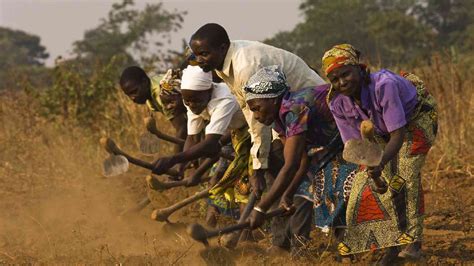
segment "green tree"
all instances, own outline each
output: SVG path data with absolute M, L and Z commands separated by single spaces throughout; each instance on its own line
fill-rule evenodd
M 136 9 L 132 0 L 123 0 L 119 3 L 113 4 L 108 14 L 96 28 L 86 31 L 84 39 L 74 43 L 75 58 L 64 60 L 57 60 L 53 72 L 54 82 L 40 97 L 45 116 L 65 122 L 75 122 L 97 131 L 115 125 L 117 129 L 124 126 L 119 122 L 124 121 L 125 114 L 119 102 L 120 93 L 116 86 L 120 73 L 124 66 L 133 63 L 148 64 L 169 64 L 168 58 L 158 51 L 148 53 L 152 39 L 157 36 L 161 37 L 161 42 L 155 43 L 159 48 L 160 44 L 169 39 L 170 32 L 177 30 L 183 20 L 184 13 L 164 11 L 161 3 L 147 5 L 143 10 Z M 135 51 L 141 51 L 137 58 Z
M 67 60 L 57 59 L 52 72 L 54 80 L 53 84 L 45 91 L 41 95 L 40 99 L 43 109 L 43 115 L 55 119 L 59 118 L 63 121 L 70 120 L 93 129 L 99 129 L 103 123 L 108 122 L 107 111 L 112 113 L 116 111 L 112 102 L 117 100 L 117 91 L 115 86 L 118 71 L 126 58 L 119 56 L 114 56 L 106 64 L 96 61 L 92 66 L 90 62 L 82 60 Z M 83 69 L 89 69 L 93 71 L 83 71 Z
M 327 48 L 337 43 L 348 42 L 363 48 L 366 46 L 371 47 L 373 43 L 366 43 L 367 37 L 365 18 L 359 14 L 365 14 L 373 5 L 373 1 L 353 0 L 335 0 L 331 1 L 321 0 L 307 0 L 302 3 L 300 8 L 305 18 L 303 22 L 299 24 L 290 32 L 280 32 L 274 38 L 266 40 L 265 42 L 293 52 L 303 57 L 310 65 L 318 65 L 323 52 Z
M 438 48 L 444 48 L 453 46 L 462 48 L 466 43 L 465 42 L 473 38 L 471 29 L 474 22 L 474 0 L 418 0 L 412 11 L 413 15 L 417 17 L 419 21 L 432 29 L 436 34 L 436 44 Z
M 413 60 L 423 52 L 430 45 L 431 31 L 408 14 L 415 1 L 407 0 L 392 1 L 384 0 L 305 0 L 300 7 L 305 19 L 291 31 L 278 33 L 275 37 L 264 41 L 270 44 L 292 51 L 304 58 L 308 63 L 314 66 L 319 66 L 324 51 L 334 45 L 340 43 L 350 43 L 362 50 L 369 60 L 377 63 L 392 64 L 402 61 Z M 406 47 L 410 47 L 408 53 Z
M 45 48 L 41 43 L 40 37 L 23 31 L 0 27 L 0 85 L 0 89 L 16 90 L 22 88 L 26 79 L 32 86 L 36 87 L 49 82 L 48 75 L 48 70 L 43 66 L 44 62 L 49 56 Z
M 371 56 L 382 56 L 376 61 L 391 65 L 398 65 L 401 63 L 407 64 L 415 62 L 420 58 L 426 58 L 434 44 L 433 42 L 434 34 L 429 28 L 417 22 L 414 17 L 406 15 L 405 11 L 390 9 L 377 12 L 367 18 L 367 32 L 374 44 L 375 49 L 375 55 L 373 51 Z
M 49 54 L 46 52 L 46 48 L 40 44 L 41 38 L 35 35 L 32 35 L 23 31 L 0 27 L 0 50 L 2 51 L 0 54 L 0 68 L 4 68 L 21 65 L 43 65 L 44 60 L 48 58 Z
M 87 59 L 98 59 L 106 62 L 114 56 L 126 56 L 128 62 L 136 61 L 132 55 L 134 51 L 139 54 L 138 61 L 145 61 L 150 58 L 160 61 L 163 57 L 163 52 L 158 49 L 153 52 L 149 51 L 150 40 L 157 37 L 161 40 L 154 43 L 154 48 L 162 46 L 162 44 L 170 39 L 170 33 L 179 29 L 183 19 L 184 12 L 171 12 L 163 9 L 162 3 L 151 4 L 147 4 L 144 10 L 135 9 L 133 0 L 123 0 L 122 2 L 113 4 L 112 8 L 109 12 L 107 17 L 103 19 L 99 26 L 85 32 L 84 39 L 74 43 L 74 51 L 79 57 L 83 57 Z

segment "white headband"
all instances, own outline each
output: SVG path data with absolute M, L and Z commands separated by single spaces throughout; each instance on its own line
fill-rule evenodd
M 212 84 L 212 72 L 205 72 L 198 66 L 193 66 L 189 65 L 185 70 L 184 68 L 181 83 L 181 89 L 184 90 L 202 91 L 209 90 Z

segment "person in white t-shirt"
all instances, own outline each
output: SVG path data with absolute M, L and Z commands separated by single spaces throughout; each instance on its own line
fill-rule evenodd
M 204 72 L 199 66 L 188 66 L 183 72 L 181 84 L 181 92 L 184 103 L 188 111 L 187 136 L 183 152 L 167 157 L 161 158 L 154 162 L 154 174 L 161 174 L 178 163 L 182 164 L 203 157 L 215 157 L 221 149 L 220 139 L 230 130 L 232 145 L 235 152 L 235 157 L 220 180 L 215 181 L 210 192 L 211 198 L 224 194 L 226 199 L 232 203 L 246 203 L 249 192 L 249 177 L 252 173 L 252 160 L 250 154 L 250 149 L 252 145 L 247 123 L 240 107 L 235 97 L 224 83 L 212 83 L 212 72 Z M 205 138 L 199 143 L 199 133 L 205 129 Z M 189 186 L 196 183 L 200 180 L 188 180 Z

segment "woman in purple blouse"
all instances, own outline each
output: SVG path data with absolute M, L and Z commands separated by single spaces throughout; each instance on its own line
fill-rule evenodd
M 344 143 L 351 139 L 361 139 L 360 126 L 362 121 L 370 120 L 375 127 L 376 141 L 384 150 L 381 163 L 376 167 L 370 167 L 356 174 L 348 204 L 346 216 L 347 228 L 344 239 L 338 246 L 340 253 L 344 255 L 383 248 L 389 248 L 380 262 L 384 264 L 392 262 L 397 256 L 404 257 L 419 258 L 421 254 L 421 243 L 424 206 L 420 172 L 427 154 L 435 139 L 437 128 L 437 117 L 434 100 L 427 92 L 422 81 L 412 74 L 397 75 L 387 70 L 382 70 L 371 74 L 365 66 L 359 63 L 360 52 L 347 43 L 335 46 L 324 54 L 322 61 L 324 71 L 332 85 L 328 97 L 329 107 L 334 117 Z M 382 186 L 373 180 L 381 177 L 387 183 Z M 399 247 L 408 244 L 401 254 Z

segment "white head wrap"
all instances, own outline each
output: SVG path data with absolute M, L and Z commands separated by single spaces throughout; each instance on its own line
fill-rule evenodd
M 198 66 L 193 66 L 189 65 L 185 70 L 184 68 L 181 83 L 181 89 L 184 90 L 202 91 L 209 90 L 212 84 L 212 72 L 205 72 Z

